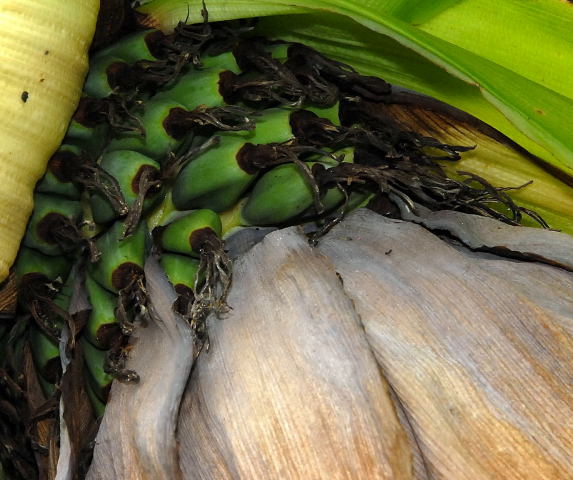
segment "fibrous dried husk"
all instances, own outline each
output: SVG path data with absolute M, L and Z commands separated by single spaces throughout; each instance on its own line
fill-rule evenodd
M 571 274 L 554 269 L 543 277 L 554 280 L 544 289 L 545 301 L 537 304 L 527 293 L 540 284 L 535 277 L 528 282 L 525 275 L 549 270 L 503 260 L 486 260 L 463 254 L 420 227 L 402 221 L 386 219 L 365 211 L 354 214 L 325 238 L 318 248 L 332 260 L 343 279 L 346 292 L 353 301 L 375 354 L 405 412 L 421 450 L 430 479 L 573 479 L 573 341 L 571 337 L 571 318 L 565 318 L 573 309 L 570 298 Z M 510 265 L 505 272 L 502 263 Z
M 199 357 L 185 391 L 178 421 L 179 464 L 183 479 L 282 479 L 320 478 L 448 480 L 560 480 L 573 478 L 573 339 L 573 274 L 557 267 L 469 251 L 446 242 L 420 226 L 362 210 L 352 214 L 311 248 L 298 228 L 275 231 L 237 260 L 229 299 L 230 311 L 223 319 L 209 318 L 211 347 Z M 145 441 L 134 442 L 134 431 L 151 441 L 152 431 L 149 421 L 135 430 L 132 411 L 140 404 L 146 377 L 142 376 L 142 385 L 114 385 L 103 424 L 118 437 L 106 434 L 107 447 L 97 446 L 93 467 L 108 474 L 88 478 L 179 478 L 142 473 L 143 453 L 128 453 L 122 443 L 128 440 L 134 450 L 145 448 Z M 152 348 L 141 340 L 134 345 L 131 367 L 143 371 L 154 367 L 167 377 L 166 364 L 149 358 L 135 368 L 138 351 Z M 164 441 L 172 450 L 165 453 L 170 459 L 177 454 L 173 441 Z M 555 236 L 550 231 L 544 238 L 548 251 Z
M 551 264 L 573 271 L 573 236 L 563 233 L 538 228 L 526 227 L 517 228 L 500 222 L 494 219 L 455 211 L 441 211 L 433 212 L 424 207 L 416 205 L 416 213 L 410 211 L 402 204 L 401 213 L 403 218 L 423 225 L 432 230 L 446 231 L 457 238 L 470 248 L 488 250 L 527 259 L 536 260 Z
M 186 479 L 280 478 L 285 479 L 343 479 L 374 478 L 398 480 L 412 478 L 412 453 L 389 396 L 388 386 L 382 377 L 367 343 L 351 303 L 345 295 L 331 263 L 310 246 L 299 230 L 294 228 L 270 234 L 234 265 L 234 283 L 228 301 L 232 311 L 221 320 L 212 318 L 210 324 L 211 349 L 200 357 L 190 380 L 181 410 L 178 435 L 182 470 Z

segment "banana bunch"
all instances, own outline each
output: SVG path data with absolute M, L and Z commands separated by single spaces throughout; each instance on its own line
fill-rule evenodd
M 241 227 L 278 226 L 315 222 L 319 236 L 348 212 L 378 198 L 390 203 L 393 196 L 434 209 L 451 208 L 487 215 L 515 224 L 526 214 L 545 225 L 535 213 L 517 206 L 504 191 L 470 176 L 463 180 L 448 179 L 438 162 L 458 160 L 473 145 L 449 145 L 405 129 L 376 109 L 377 104 L 393 102 L 393 87 L 380 78 L 361 76 L 349 66 L 327 58 L 307 46 L 242 37 L 242 25 L 180 25 L 169 36 L 153 29 L 137 32 L 96 54 L 92 59 L 80 105 L 34 194 L 34 209 L 14 267 L 21 310 L 29 321 L 0 329 L 1 349 L 18 350 L 18 342 L 29 341 L 39 380 L 47 398 L 57 393 L 61 379 L 60 342 L 62 329 L 68 328 L 83 352 L 86 372 L 86 391 L 97 415 L 102 415 L 112 380 L 138 382 L 138 372 L 125 369 L 129 336 L 137 323 L 147 322 L 144 267 L 147 256 L 156 255 L 179 296 L 176 308 L 195 328 L 199 342 L 207 341 L 204 323 L 206 313 L 223 310 L 232 270 L 224 248 L 224 238 Z M 74 330 L 69 307 L 80 289 L 92 305 L 84 325 Z

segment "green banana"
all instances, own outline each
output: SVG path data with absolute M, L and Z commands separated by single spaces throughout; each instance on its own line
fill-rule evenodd
M 100 162 L 100 167 L 116 179 L 127 206 L 132 209 L 140 193 L 145 196 L 140 210 L 143 212 L 152 207 L 160 189 L 157 183 L 160 176 L 160 165 L 152 159 L 135 151 L 127 150 L 118 150 L 104 154 Z M 90 197 L 91 209 L 96 223 L 107 223 L 118 218 L 119 214 L 114 209 L 107 197 L 103 195 L 101 191 L 95 191 Z M 141 186 L 145 189 L 140 192 Z M 152 187 L 148 192 L 147 187 Z
M 107 97 L 119 89 L 128 89 L 136 84 L 137 79 L 130 64 L 118 57 L 114 56 L 104 56 L 92 59 L 90 63 L 90 69 L 84 85 L 84 92 L 92 98 L 103 98 Z
M 69 165 L 81 161 L 80 158 L 82 151 L 78 146 L 63 144 L 51 158 L 48 163 L 47 169 L 45 174 L 36 186 L 36 192 L 43 193 L 60 195 L 77 201 L 80 197 L 80 190 L 72 181 L 69 175 Z
M 195 284 L 202 282 L 202 277 L 198 277 L 199 269 L 199 260 L 187 256 L 170 253 L 163 253 L 159 261 L 161 266 L 166 274 L 169 280 L 179 294 L 189 293 L 195 290 Z
M 192 110 L 200 106 L 213 107 L 225 104 L 223 97 L 219 90 L 220 78 L 221 72 L 218 70 L 207 69 L 198 71 L 192 70 L 181 76 L 175 85 L 169 89 L 158 93 L 153 100 L 173 100 L 178 102 L 186 108 Z
M 101 286 L 87 274 L 85 284 L 86 289 L 92 309 L 89 316 L 84 332 L 85 338 L 91 342 L 94 346 L 100 349 L 110 349 L 120 332 L 119 324 L 115 316 L 115 310 L 118 301 L 118 297 Z
M 34 248 L 47 255 L 59 255 L 75 246 L 73 240 L 70 242 L 66 236 L 69 230 L 73 230 L 76 226 L 81 216 L 81 206 L 79 202 L 75 200 L 71 200 L 60 196 L 37 193 L 35 196 L 35 205 L 23 243 L 26 247 Z
M 238 66 L 232 51 L 228 51 L 213 56 L 209 55 L 203 55 L 201 58 L 201 64 L 202 68 L 220 71 L 230 71 L 236 74 L 240 73 L 240 68 Z
M 98 399 L 103 402 L 106 402 L 111 386 L 113 380 L 113 376 L 105 371 L 105 367 L 107 355 L 107 351 L 98 349 L 85 339 L 83 339 L 81 343 L 84 355 L 86 368 L 89 374 L 88 379 L 89 383 Z
M 303 172 L 304 165 L 291 163 L 275 167 L 266 173 L 258 180 L 242 210 L 241 215 L 245 224 L 254 226 L 259 225 L 264 226 L 281 224 L 293 220 L 306 212 L 313 211 L 315 216 L 331 210 L 345 201 L 345 194 L 335 186 L 328 189 L 320 194 L 320 205 L 311 206 L 316 202 L 318 194 L 318 185 L 312 186 L 311 181 L 313 167 L 316 163 L 323 165 L 327 168 L 333 166 L 334 159 L 323 157 L 321 162 L 306 162 L 307 173 Z M 353 162 L 354 148 L 347 148 L 336 152 L 332 155 L 344 155 L 344 162 Z M 321 209 L 317 213 L 317 208 Z
M 58 344 L 37 327 L 33 324 L 29 330 L 29 335 L 32 354 L 37 370 L 47 383 L 56 384 L 59 380 L 62 373 L 59 348 Z
M 177 123 L 177 114 L 183 114 L 187 111 L 181 103 L 168 99 L 149 100 L 145 104 L 144 111 L 140 118 L 140 122 L 145 134 L 137 131 L 121 133 L 110 141 L 107 147 L 107 151 L 124 150 L 133 150 L 155 159 L 162 159 L 171 152 L 175 151 L 181 143 L 183 136 L 187 133 L 188 129 L 181 129 Z
M 143 275 L 143 269 L 146 252 L 147 230 L 145 224 L 141 222 L 132 235 L 122 240 L 124 233 L 124 227 L 121 221 L 117 221 L 95 241 L 101 256 L 97 262 L 90 264 L 88 272 L 98 283 L 110 291 L 116 293 L 130 285 L 135 277 Z
M 46 255 L 34 249 L 22 246 L 19 252 L 13 268 L 18 282 L 23 282 L 26 278 L 37 277 L 43 278 L 45 282 L 58 279 L 63 279 L 67 278 L 71 267 L 71 261 L 63 256 L 52 256 Z
M 124 36 L 120 40 L 105 48 L 99 51 L 92 57 L 93 59 L 108 58 L 118 58 L 130 64 L 141 60 L 154 61 L 164 57 L 161 46 L 166 36 L 158 30 L 148 29 Z
M 258 170 L 249 167 L 242 162 L 245 150 L 245 143 L 242 138 L 228 134 L 222 133 L 218 144 L 208 150 L 185 166 L 178 176 L 173 186 L 172 195 L 173 203 L 177 209 L 183 210 L 197 208 L 206 208 L 219 212 L 227 209 L 236 203 L 239 197 L 256 177 Z
M 72 144 L 89 153 L 92 158 L 97 158 L 100 154 L 108 141 L 109 133 L 109 125 L 104 115 L 98 111 L 99 107 L 98 101 L 88 97 L 82 97 L 75 113 L 71 120 L 66 133 L 65 140 L 66 144 Z
M 139 61 L 155 61 L 161 57 L 161 42 L 165 36 L 156 30 L 149 30 L 141 32 L 137 32 L 123 38 L 118 42 L 102 50 L 91 58 L 89 72 L 84 87 L 85 93 L 94 98 L 102 98 L 107 97 L 119 89 L 125 89 L 135 85 L 137 81 L 137 73 L 131 65 Z
M 221 238 L 222 228 L 220 217 L 214 211 L 206 209 L 202 209 L 193 211 L 169 224 L 161 230 L 158 236 L 161 247 L 169 252 L 185 254 L 194 257 L 200 257 L 200 250 L 212 241 L 213 237 Z
M 278 108 L 268 110 L 258 118 L 255 130 L 248 132 L 225 132 L 221 134 L 219 143 L 185 166 L 174 183 L 172 194 L 173 204 L 179 209 L 207 208 L 220 212 L 231 208 L 254 180 L 260 170 L 270 167 L 278 161 L 272 148 L 255 148 L 256 144 L 282 143 L 291 140 L 293 136 L 290 126 L 291 110 Z

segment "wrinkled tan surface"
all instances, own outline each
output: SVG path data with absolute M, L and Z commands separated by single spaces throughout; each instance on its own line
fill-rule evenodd
M 387 386 L 379 371 L 350 302 L 345 296 L 330 262 L 310 247 L 295 228 L 273 233 L 234 265 L 234 285 L 229 300 L 232 310 L 223 320 L 211 322 L 211 346 L 209 352 L 200 357 L 192 375 L 182 407 L 179 426 L 180 457 L 185 479 L 382 479 L 395 480 L 410 479 L 412 454 L 389 397 Z
M 236 262 L 230 299 L 231 311 L 223 320 L 210 319 L 211 347 L 199 357 L 186 388 L 177 427 L 179 462 L 184 479 L 291 479 L 560 480 L 573 479 L 573 305 L 573 273 L 550 266 L 509 260 L 489 254 L 476 254 L 448 244 L 418 225 L 384 218 L 363 209 L 351 215 L 311 249 L 297 228 L 275 231 Z M 151 418 L 159 403 L 150 401 L 144 411 L 142 399 L 161 395 L 161 390 L 148 391 L 143 377 L 140 387 L 122 386 L 130 395 L 120 396 L 116 385 L 103 424 L 116 427 L 107 447 L 96 449 L 99 478 L 178 478 L 174 476 L 136 476 L 146 461 L 145 436 L 154 436 L 149 420 L 134 428 L 133 411 L 140 412 L 139 418 Z M 153 383 L 172 374 L 158 357 L 138 354 L 141 348 L 151 350 L 152 340 L 135 344 L 133 356 L 140 359 L 139 370 L 149 369 Z M 164 446 L 176 457 L 173 426 L 162 428 Z M 126 453 L 125 440 L 129 438 L 135 453 Z M 169 347 L 172 359 L 178 343 L 173 340 Z
M 412 425 L 431 478 L 465 480 L 489 479 L 552 480 L 573 478 L 573 342 L 571 336 L 571 275 L 564 271 L 501 260 L 486 260 L 464 255 L 416 225 L 382 218 L 360 210 L 324 239 L 318 249 L 330 256 L 344 280 L 345 289 L 353 300 L 373 349 Z M 538 279 L 543 274 L 548 281 L 553 271 L 553 281 L 543 289 Z M 526 295 L 531 286 L 544 294 Z

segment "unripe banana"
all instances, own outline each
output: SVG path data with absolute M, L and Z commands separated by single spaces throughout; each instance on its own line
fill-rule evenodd
M 164 157 L 169 153 L 175 151 L 180 144 L 183 136 L 188 131 L 180 131 L 174 121 L 174 113 L 178 111 L 186 111 L 183 105 L 175 101 L 169 99 L 151 100 L 145 103 L 145 109 L 140 119 L 145 134 L 138 132 L 123 132 L 115 138 L 111 140 L 107 148 L 108 151 L 121 150 L 133 150 L 155 159 L 160 159 Z
M 181 171 L 174 184 L 172 192 L 172 199 L 176 209 L 183 210 L 198 208 L 207 208 L 218 212 L 228 209 L 236 203 L 241 195 L 255 178 L 259 169 L 252 169 L 243 160 L 246 152 L 244 140 L 238 136 L 227 134 L 221 134 L 219 143 L 212 147 L 190 163 Z
M 294 219 L 310 208 L 315 200 L 310 178 L 308 174 L 303 173 L 301 166 L 291 163 L 276 167 L 264 174 L 256 183 L 241 213 L 242 218 L 246 224 L 263 226 L 280 224 Z M 343 202 L 345 198 L 344 194 L 337 187 L 332 187 L 322 194 L 320 200 L 323 212 L 329 211 Z M 353 148 L 348 148 L 336 153 L 344 155 L 344 161 L 353 162 Z M 325 161 L 326 166 L 333 166 L 333 160 L 329 159 Z M 314 162 L 307 162 L 308 169 L 312 169 Z
M 227 70 L 237 74 L 241 71 L 239 67 L 232 52 L 226 52 L 211 56 L 212 55 L 205 55 L 201 57 L 201 64 L 204 69 L 209 69 L 221 71 Z
M 59 255 L 63 253 L 62 246 L 58 239 L 58 231 L 66 225 L 77 225 L 81 215 L 81 206 L 79 201 L 67 199 L 59 196 L 42 194 L 39 193 L 35 195 L 36 207 L 33 213 L 25 236 L 23 242 L 27 247 L 34 248 L 47 255 Z M 69 248 L 76 247 L 72 243 Z
M 69 168 L 68 165 L 81 161 L 80 156 L 82 150 L 76 146 L 63 144 L 51 158 L 48 163 L 48 167 L 44 176 L 36 186 L 36 192 L 43 193 L 60 195 L 77 201 L 80 197 L 80 191 L 68 175 Z
M 58 344 L 50 338 L 35 325 L 31 325 L 29 332 L 30 342 L 33 357 L 37 370 L 46 382 L 53 384 L 57 383 L 62 373 L 59 348 Z
M 170 252 L 179 253 L 195 257 L 199 257 L 201 248 L 203 248 L 206 242 L 210 242 L 213 236 L 220 237 L 222 232 L 222 227 L 220 218 L 214 211 L 206 209 L 194 211 L 172 222 L 163 229 L 160 234 L 160 244 L 162 248 Z
M 48 281 L 67 278 L 71 267 L 71 261 L 62 256 L 54 256 L 46 255 L 34 249 L 23 246 L 20 250 L 14 266 L 14 272 L 19 282 L 31 275 L 41 275 Z
M 80 102 L 76 111 L 68 127 L 65 139 L 65 143 L 76 145 L 83 150 L 89 153 L 91 158 L 97 158 L 105 147 L 109 139 L 109 125 L 102 116 L 98 114 L 94 116 L 91 110 L 94 108 L 93 99 L 87 97 L 83 97 Z
M 15 257 L 33 206 L 32 194 L 34 186 L 42 175 L 49 159 L 61 142 L 70 119 L 79 99 L 84 78 L 88 66 L 87 53 L 94 31 L 99 5 L 99 0 L 5 0 L 0 3 L 0 50 L 4 56 L 0 66 L 1 115 L 0 126 L 0 221 L 0 281 L 4 280 Z
M 123 89 L 135 84 L 136 78 L 130 65 L 119 57 L 111 56 L 104 56 L 92 59 L 88 75 L 84 87 L 84 92 L 91 97 L 99 99 L 104 98 L 114 93 L 114 91 Z
M 224 99 L 219 90 L 220 75 L 221 71 L 209 69 L 198 71 L 192 70 L 181 76 L 175 85 L 167 90 L 158 93 L 153 100 L 161 100 L 170 99 L 178 102 L 186 108 L 192 110 L 199 106 L 214 107 L 224 104 Z
M 121 191 L 124 200 L 128 207 L 132 208 L 140 192 L 140 180 L 144 174 L 150 183 L 160 177 L 160 165 L 152 159 L 135 151 L 127 150 L 117 150 L 103 155 L 100 165 L 104 170 L 116 179 Z M 94 220 L 98 223 L 106 223 L 115 219 L 119 216 L 107 198 L 101 191 L 96 191 L 90 196 L 90 201 Z M 144 212 L 152 206 L 158 194 L 159 189 L 150 190 L 145 197 L 142 210 Z
M 121 221 L 116 221 L 109 230 L 103 233 L 96 241 L 96 245 L 101 254 L 98 261 L 90 265 L 89 272 L 96 281 L 108 290 L 116 293 L 130 284 L 135 276 L 143 275 L 143 267 L 145 259 L 146 249 L 147 230 L 144 224 L 140 224 L 132 235 L 122 240 L 124 232 L 124 226 Z
M 257 144 L 281 143 L 292 139 L 293 135 L 290 126 L 291 109 L 268 109 L 257 120 L 255 131 L 227 132 L 220 135 L 220 142 L 187 165 L 180 173 L 173 187 L 172 196 L 174 205 L 181 210 L 200 208 L 210 209 L 221 212 L 232 207 L 248 187 L 256 178 L 259 170 L 272 166 L 276 159 L 272 158 L 272 149 L 256 149 L 251 147 Z
M 111 348 L 113 342 L 120 333 L 119 325 L 115 316 L 115 309 L 117 305 L 118 297 L 101 286 L 88 274 L 86 277 L 85 286 L 92 309 L 90 313 L 84 333 L 86 338 L 96 347 L 100 349 L 107 349 Z
M 97 59 L 107 57 L 112 57 L 119 58 L 125 62 L 132 63 L 142 60 L 154 61 L 162 57 L 160 45 L 165 36 L 161 31 L 153 29 L 149 29 L 127 35 L 111 45 L 97 52 L 93 58 Z
M 290 116 L 293 110 L 282 108 L 266 109 L 262 115 L 256 117 L 256 126 L 254 130 L 243 132 L 233 132 L 232 135 L 240 136 L 250 143 L 257 144 L 282 143 L 292 139 L 293 135 L 290 125 Z
M 247 225 L 265 226 L 281 224 L 293 219 L 311 206 L 313 201 L 313 196 L 311 186 L 298 166 L 294 164 L 285 164 L 276 167 L 263 175 L 256 183 L 242 211 L 242 217 Z
M 195 282 L 199 283 L 197 276 L 199 269 L 199 260 L 183 255 L 168 253 L 162 253 L 160 260 L 160 264 L 167 276 L 169 280 L 179 294 L 186 292 L 193 291 L 195 287 Z

